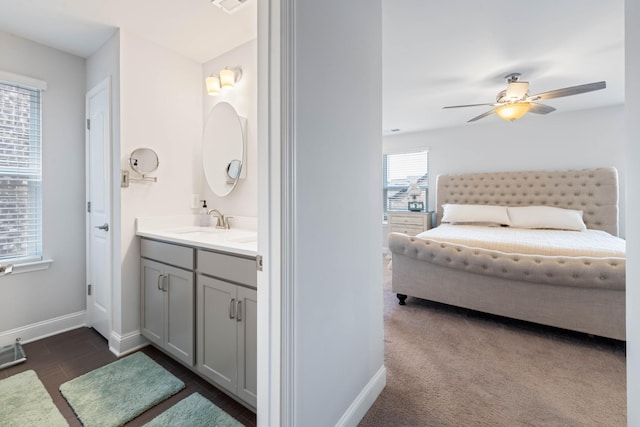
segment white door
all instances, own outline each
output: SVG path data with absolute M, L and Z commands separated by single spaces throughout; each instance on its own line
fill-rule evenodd
M 111 257 L 112 231 L 110 230 L 111 218 L 110 196 L 111 192 L 110 149 L 111 143 L 110 90 L 111 84 L 109 77 L 86 94 L 86 169 L 87 193 L 87 324 L 108 339 L 110 334 L 111 280 L 112 262 Z

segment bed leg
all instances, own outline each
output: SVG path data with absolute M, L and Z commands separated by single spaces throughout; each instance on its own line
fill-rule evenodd
M 406 305 L 406 303 L 405 301 L 408 295 L 400 294 L 398 292 L 397 297 L 399 301 L 399 305 Z

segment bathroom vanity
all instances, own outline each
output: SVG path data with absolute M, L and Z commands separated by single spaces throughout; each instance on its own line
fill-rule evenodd
M 141 239 L 141 333 L 155 345 L 254 410 L 256 406 L 257 374 L 257 295 L 256 230 L 239 229 L 223 230 L 212 227 L 183 226 L 177 227 L 162 227 L 138 218 L 137 234 Z

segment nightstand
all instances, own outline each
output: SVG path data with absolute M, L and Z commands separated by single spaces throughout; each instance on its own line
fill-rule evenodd
M 388 216 L 389 232 L 398 232 L 414 236 L 431 228 L 431 220 L 432 212 L 412 212 L 405 211 L 401 212 L 388 212 Z

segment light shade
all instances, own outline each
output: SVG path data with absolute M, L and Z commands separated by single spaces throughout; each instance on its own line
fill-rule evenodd
M 497 108 L 495 112 L 501 118 L 508 121 L 512 121 L 520 118 L 526 114 L 529 110 L 531 106 L 529 102 L 519 103 L 507 104 Z
M 416 182 L 411 182 L 407 190 L 407 194 L 411 196 L 414 199 L 422 194 L 422 191 Z
M 206 78 L 206 83 L 207 93 L 210 95 L 214 96 L 219 94 L 221 89 L 220 79 L 216 76 L 210 76 Z
M 236 78 L 236 74 L 234 70 L 233 69 L 225 68 L 220 71 L 220 84 L 222 88 L 233 88 L 235 84 Z

